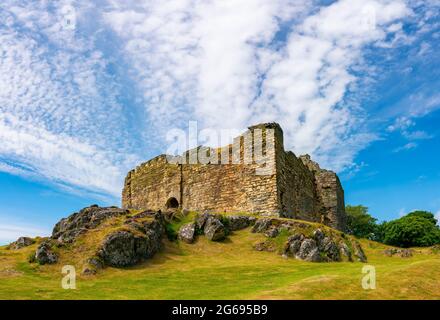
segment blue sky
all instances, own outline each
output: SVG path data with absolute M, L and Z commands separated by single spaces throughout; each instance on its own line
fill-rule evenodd
M 104 205 L 120 204 L 120 193 L 125 173 L 137 164 L 165 151 L 168 146 L 166 135 L 173 129 L 185 129 L 190 121 L 197 121 L 199 129 L 242 129 L 257 122 L 278 121 L 284 129 L 286 147 L 298 154 L 309 153 L 324 167 L 337 171 L 341 176 L 348 204 L 364 204 L 378 220 L 390 220 L 415 209 L 424 209 L 440 214 L 440 130 L 439 1 L 397 0 L 342 0 L 338 1 L 252 0 L 201 1 L 197 0 L 141 1 L 20 1 L 4 0 L 0 5 L 0 191 L 0 243 L 10 241 L 21 235 L 48 234 L 56 220 L 92 203 Z

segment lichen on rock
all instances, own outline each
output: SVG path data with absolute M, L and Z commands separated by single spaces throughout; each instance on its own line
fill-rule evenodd
M 93 229 L 99 226 L 104 220 L 117 216 L 126 215 L 129 211 L 114 207 L 104 207 L 104 208 L 93 205 L 85 208 L 76 213 L 73 214 L 66 218 L 61 219 L 55 226 L 52 233 L 52 239 L 58 240 L 59 242 L 66 243 L 70 243 L 74 242 L 76 238 L 82 234 L 86 233 L 88 229 Z
M 178 239 L 187 243 L 193 243 L 195 239 L 196 233 L 196 223 L 194 222 L 190 223 L 188 223 L 182 226 L 179 230 L 178 235 Z
M 152 257 L 155 253 L 159 251 L 162 245 L 161 241 L 163 233 L 163 228 L 158 221 L 153 221 L 149 223 L 138 224 L 136 228 L 132 227 L 131 229 L 115 231 L 108 235 L 103 242 L 102 245 L 97 254 L 103 261 L 107 265 L 115 267 L 124 267 L 133 265 Z M 142 224 L 143 228 L 138 227 Z

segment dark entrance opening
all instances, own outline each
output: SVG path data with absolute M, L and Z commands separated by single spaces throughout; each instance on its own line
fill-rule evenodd
M 177 208 L 179 207 L 179 203 L 176 198 L 172 197 L 173 198 L 168 199 L 166 205 L 166 206 L 168 209 L 171 208 Z

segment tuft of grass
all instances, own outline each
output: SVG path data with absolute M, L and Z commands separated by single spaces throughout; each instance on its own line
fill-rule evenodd
M 33 252 L 31 252 L 28 256 L 27 262 L 28 261 L 30 263 L 35 263 L 36 261 L 35 253 Z

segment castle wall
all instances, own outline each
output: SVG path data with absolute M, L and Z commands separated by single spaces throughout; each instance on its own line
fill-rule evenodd
M 180 208 L 197 211 L 230 212 L 245 212 L 279 216 L 323 223 L 340 230 L 345 230 L 345 215 L 344 192 L 338 177 L 334 172 L 320 169 L 318 164 L 312 161 L 309 156 L 296 157 L 292 152 L 285 152 L 283 144 L 283 132 L 277 124 L 262 124 L 251 128 L 243 135 L 235 139 L 234 144 L 239 146 L 237 154 L 233 154 L 231 145 L 216 150 L 220 159 L 222 154 L 229 154 L 230 161 L 223 164 L 169 164 L 165 155 L 157 157 L 139 166 L 127 175 L 122 196 L 122 204 L 124 208 L 162 210 L 167 209 L 167 202 L 172 198 L 176 199 Z M 266 169 L 274 168 L 261 175 L 262 164 L 244 164 L 246 145 L 245 141 L 256 129 L 260 129 L 264 139 L 263 147 L 265 151 Z M 267 136 L 266 131 L 267 127 L 275 130 L 275 136 Z M 239 156 L 241 162 L 232 164 L 233 156 Z M 184 155 L 189 161 L 191 150 Z M 267 148 L 268 144 L 272 144 L 275 148 Z
M 239 145 L 239 151 L 240 163 L 233 163 L 232 144 L 217 150 L 220 160 L 222 154 L 229 154 L 229 162 L 226 164 L 168 164 L 165 154 L 139 166 L 127 176 L 123 192 L 122 202 L 123 208 L 162 210 L 166 209 L 166 202 L 172 197 L 176 198 L 180 207 L 196 211 L 208 210 L 218 212 L 247 212 L 270 215 L 278 215 L 279 209 L 276 187 L 275 160 L 275 152 L 271 150 L 265 154 L 268 164 L 274 167 L 272 174 L 257 175 L 256 170 L 262 166 L 256 163 L 250 164 L 244 164 L 244 153 L 245 145 L 243 136 L 235 139 L 234 143 Z M 190 161 L 189 150 L 185 155 L 187 163 Z M 248 130 L 244 135 L 251 134 Z
M 122 196 L 122 204 L 123 208 L 141 209 L 162 210 L 165 208 L 168 199 L 173 198 L 180 199 L 180 182 L 181 178 L 180 171 L 180 167 L 176 164 L 171 164 L 167 163 L 166 156 L 162 155 L 142 164 L 128 174 L 126 178 Z
M 346 228 L 346 221 L 345 206 L 344 191 L 336 173 L 326 170 L 320 168 L 318 164 L 310 159 L 310 156 L 306 155 L 299 158 L 315 177 L 316 190 L 320 206 L 321 222 L 336 229 L 344 231 Z
M 345 230 L 346 226 L 345 203 L 344 196 L 344 192 L 338 176 L 334 172 L 323 170 L 316 173 L 317 190 L 321 204 L 321 214 L 323 215 L 324 219 L 323 223 L 336 229 L 341 230 Z
M 182 207 L 197 211 L 211 210 L 217 212 L 248 212 L 264 214 L 278 214 L 278 208 L 276 194 L 276 181 L 275 176 L 256 176 L 254 168 L 241 164 L 228 164 L 224 165 L 185 165 L 183 171 L 183 198 Z
M 292 152 L 284 152 L 284 150 L 280 150 L 277 159 L 278 177 L 277 181 L 278 185 L 279 200 L 282 216 L 298 219 L 320 222 L 320 205 L 315 184 L 315 177 Z

